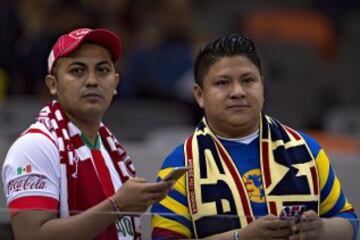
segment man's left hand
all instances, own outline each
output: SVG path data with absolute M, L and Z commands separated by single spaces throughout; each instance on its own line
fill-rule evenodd
M 293 240 L 307 240 L 320 239 L 323 229 L 323 224 L 322 220 L 315 211 L 311 210 L 304 212 L 300 219 L 300 221 L 296 222 L 294 222 L 292 227 L 293 233 L 293 235 L 288 239 Z

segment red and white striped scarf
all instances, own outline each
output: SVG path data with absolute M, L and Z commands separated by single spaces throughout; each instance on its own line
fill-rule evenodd
M 78 161 L 92 156 L 84 156 L 84 151 L 80 151 L 78 152 L 74 150 L 80 149 L 85 145 L 80 136 L 81 132 L 71 123 L 63 112 L 59 103 L 54 100 L 41 110 L 37 118 L 37 120 L 43 123 L 51 132 L 55 132 L 59 149 L 61 159 L 61 163 L 68 164 L 74 166 L 74 171 L 72 171 L 72 177 L 76 177 L 78 171 L 77 166 Z M 136 175 L 133 164 L 123 148 L 105 125 L 101 122 L 99 130 L 99 134 L 110 156 L 114 163 L 115 167 L 118 172 L 123 183 L 128 179 Z
M 81 138 L 81 132 L 73 123 L 69 121 L 67 117 L 62 110 L 60 104 L 54 100 L 41 110 L 37 118 L 38 122 L 42 123 L 55 137 L 56 135 L 60 158 L 60 164 L 66 168 L 67 202 L 60 204 L 60 215 L 63 217 L 76 214 L 93 206 L 107 198 L 106 194 L 93 166 L 90 161 L 85 161 L 92 158 L 90 151 L 86 149 L 87 147 Z M 129 178 L 134 178 L 136 175 L 133 164 L 126 152 L 117 140 L 102 122 L 99 129 L 100 138 L 106 149 L 109 154 L 123 185 Z M 115 226 L 111 226 L 99 235 L 96 239 L 117 239 Z M 135 240 L 140 238 L 139 227 L 139 219 L 131 217 Z M 64 202 L 64 198 L 59 201 Z

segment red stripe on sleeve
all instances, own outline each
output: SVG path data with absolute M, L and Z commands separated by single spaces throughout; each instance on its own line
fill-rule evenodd
M 49 197 L 41 196 L 28 196 L 24 197 L 21 197 L 14 200 L 9 203 L 9 206 L 11 215 L 13 215 L 22 210 L 42 210 L 53 211 L 57 211 L 59 207 L 59 202 L 57 199 Z

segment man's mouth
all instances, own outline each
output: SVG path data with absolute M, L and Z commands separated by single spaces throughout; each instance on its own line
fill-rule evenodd
M 103 98 L 101 97 L 103 96 L 97 93 L 87 93 L 81 96 L 84 98 L 88 98 L 93 99 Z
M 225 108 L 230 109 L 243 109 L 251 107 L 249 106 L 251 105 L 243 104 L 235 104 L 233 105 L 228 106 Z

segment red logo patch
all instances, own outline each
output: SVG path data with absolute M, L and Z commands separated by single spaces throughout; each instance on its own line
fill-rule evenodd
M 80 39 L 89 32 L 92 30 L 87 28 L 81 28 L 83 29 L 79 29 L 70 33 L 69 36 L 75 39 Z

